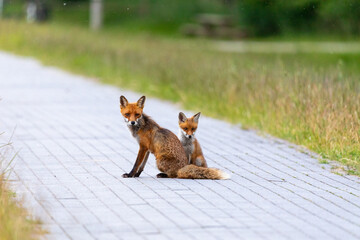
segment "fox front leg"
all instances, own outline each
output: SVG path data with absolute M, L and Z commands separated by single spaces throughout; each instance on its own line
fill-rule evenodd
M 125 173 L 121 176 L 124 178 L 136 177 L 135 175 L 138 171 L 143 162 L 144 162 L 145 156 L 148 151 L 147 149 L 141 146 L 138 153 L 137 158 L 133 167 L 130 173 Z
M 136 174 L 135 173 L 135 177 L 139 177 L 142 172 L 143 171 L 148 159 L 150 153 L 148 150 L 147 152 L 144 159 L 142 164 L 141 164 L 140 168 Z

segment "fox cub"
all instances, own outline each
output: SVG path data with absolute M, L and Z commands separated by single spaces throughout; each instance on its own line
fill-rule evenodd
M 145 96 L 143 96 L 135 103 L 129 103 L 127 99 L 123 96 L 120 97 L 120 107 L 121 113 L 133 137 L 135 137 L 139 144 L 139 151 L 134 165 L 131 171 L 122 175 L 124 178 L 135 177 L 139 177 L 145 166 L 150 153 L 155 155 L 157 167 L 161 172 L 156 176 L 162 178 L 168 177 L 173 178 L 202 179 L 226 179 L 230 177 L 227 174 L 217 169 L 211 168 L 206 168 L 188 164 L 188 160 L 184 149 L 177 136 L 167 129 L 161 127 L 147 115 L 143 111 L 145 100 Z
M 195 133 L 197 129 L 198 125 L 199 118 L 201 113 L 200 112 L 189 118 L 186 117 L 184 113 L 180 112 L 179 115 L 179 136 L 178 136 L 184 148 L 187 157 L 189 162 L 189 164 L 193 164 L 202 167 L 207 167 L 207 164 L 202 152 L 201 148 L 199 143 L 195 137 Z

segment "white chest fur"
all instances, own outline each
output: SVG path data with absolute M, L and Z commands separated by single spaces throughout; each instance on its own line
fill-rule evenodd
M 181 142 L 185 151 L 187 158 L 188 156 L 189 164 L 190 162 L 192 153 L 194 152 L 194 145 L 193 143 L 194 139 L 190 139 L 184 136 L 180 129 L 178 136 Z

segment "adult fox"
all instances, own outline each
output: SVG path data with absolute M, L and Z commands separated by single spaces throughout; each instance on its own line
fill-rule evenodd
M 200 167 L 193 165 L 189 165 L 184 149 L 177 136 L 170 131 L 161 127 L 147 115 L 143 113 L 144 104 L 146 99 L 144 95 L 135 103 L 129 103 L 127 99 L 122 95 L 120 98 L 120 109 L 126 123 L 133 137 L 135 137 L 139 144 L 139 151 L 134 165 L 131 171 L 122 175 L 124 178 L 135 177 L 139 177 L 145 166 L 150 152 L 155 155 L 157 166 L 161 173 L 157 174 L 157 178 L 175 178 L 198 179 L 228 179 L 229 175 L 217 169 Z

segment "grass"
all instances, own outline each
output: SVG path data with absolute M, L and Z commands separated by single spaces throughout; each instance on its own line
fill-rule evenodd
M 103 82 L 142 92 L 149 95 L 182 103 L 184 108 L 200 111 L 207 115 L 235 122 L 241 122 L 245 128 L 256 129 L 304 146 L 326 158 L 339 161 L 354 174 L 360 175 L 360 117 L 360 85 L 359 81 L 360 71 L 360 58 L 359 54 L 265 53 L 224 53 L 215 51 L 211 43 L 204 40 L 191 41 L 177 38 L 171 39 L 158 36 L 129 34 L 119 31 L 106 31 L 98 33 L 88 32 L 85 28 L 53 25 L 30 25 L 13 21 L 1 21 L 0 26 L 0 48 L 23 55 L 34 56 L 46 64 L 58 66 L 76 73 L 98 78 Z
M 15 198 L 15 193 L 10 190 L 6 178 L 6 169 L 1 168 L 0 171 L 0 224 L 0 240 L 34 240 L 39 238 L 43 232 L 40 223 L 32 218 L 28 212 L 23 206 L 21 202 Z M 0 166 L 5 163 L 6 154 L 8 146 L 8 144 L 0 146 Z

